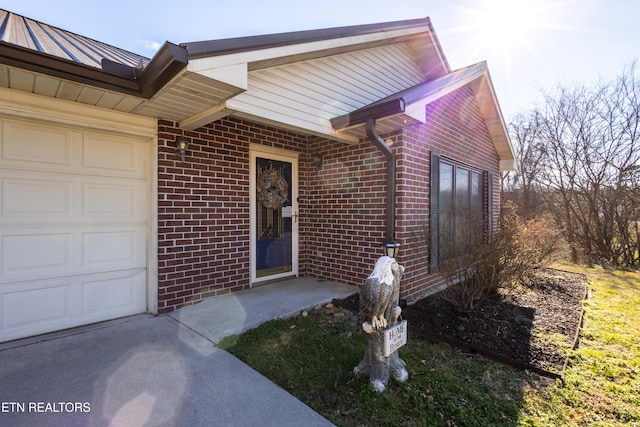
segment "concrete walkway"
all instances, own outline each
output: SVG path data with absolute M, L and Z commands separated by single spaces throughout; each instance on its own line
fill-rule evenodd
M 332 424 L 275 384 L 216 345 L 224 336 L 245 331 L 271 319 L 289 316 L 323 303 L 352 294 L 357 289 L 330 282 L 323 282 L 312 279 L 297 279 L 263 286 L 250 290 L 218 297 L 164 316 L 141 315 L 44 336 L 0 344 L 0 426 L 328 426 Z

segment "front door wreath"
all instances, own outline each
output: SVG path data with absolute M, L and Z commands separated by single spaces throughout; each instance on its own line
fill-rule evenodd
M 284 202 L 288 201 L 288 194 L 289 186 L 280 169 L 276 169 L 271 165 L 267 168 L 260 168 L 258 175 L 256 192 L 258 201 L 267 208 L 274 209 L 281 208 Z

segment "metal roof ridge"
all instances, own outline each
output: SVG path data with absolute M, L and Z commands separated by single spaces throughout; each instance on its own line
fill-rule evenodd
M 427 25 L 431 27 L 430 17 L 416 19 L 378 23 L 336 27 L 259 35 L 245 36 L 231 38 L 208 40 L 183 43 L 179 45 L 187 47 L 190 57 L 216 56 L 220 55 L 278 47 L 353 36 L 369 34 L 397 29 L 403 29 Z

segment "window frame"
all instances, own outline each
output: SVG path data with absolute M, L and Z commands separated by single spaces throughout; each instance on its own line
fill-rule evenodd
M 481 213 L 480 218 L 482 225 L 483 240 L 490 239 L 493 217 L 492 213 L 493 189 L 492 183 L 493 179 L 492 173 L 482 169 L 450 158 L 432 150 L 430 166 L 430 273 L 439 272 L 439 261 L 441 249 L 440 234 L 440 215 L 443 209 L 440 205 L 441 193 L 440 173 L 442 163 L 452 166 L 451 221 L 451 238 L 454 238 L 454 223 L 456 207 L 457 175 L 458 169 L 468 170 L 468 184 L 467 188 L 469 209 L 473 209 L 473 192 L 471 188 L 474 174 L 479 177 L 481 198 Z

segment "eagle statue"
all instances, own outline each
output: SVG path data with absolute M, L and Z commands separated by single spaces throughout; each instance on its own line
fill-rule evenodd
M 362 328 L 366 333 L 370 333 L 376 330 L 385 328 L 390 324 L 395 323 L 400 314 L 401 310 L 398 305 L 400 281 L 404 273 L 404 269 L 395 259 L 388 256 L 383 256 L 378 259 L 370 276 L 366 279 L 360 292 L 360 316 L 363 321 Z
M 400 282 L 404 273 L 404 267 L 398 264 L 395 259 L 387 256 L 383 256 L 378 259 L 370 276 L 366 279 L 360 292 L 360 315 L 362 322 L 362 328 L 365 333 L 365 349 L 363 358 L 354 369 L 354 373 L 368 376 L 372 387 L 377 392 L 384 391 L 390 377 L 400 382 L 405 382 L 408 378 L 408 373 L 405 367 L 405 362 L 399 358 L 397 349 L 386 355 L 385 338 L 386 328 L 395 326 L 402 311 L 399 305 L 399 294 Z

